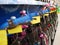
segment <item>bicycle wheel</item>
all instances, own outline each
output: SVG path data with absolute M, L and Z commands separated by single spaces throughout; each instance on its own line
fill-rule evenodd
M 48 42 L 48 37 L 45 33 L 41 33 L 40 36 L 41 41 L 41 45 L 50 45 L 48 44 L 49 40 Z

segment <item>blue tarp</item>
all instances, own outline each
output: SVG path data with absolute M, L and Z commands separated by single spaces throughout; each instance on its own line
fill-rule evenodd
M 0 29 L 3 29 L 7 27 L 8 25 L 7 19 L 10 19 L 11 16 L 16 16 L 18 18 L 13 21 L 14 23 L 14 24 L 18 25 L 16 24 L 27 22 L 32 20 L 32 17 L 37 16 L 39 11 L 38 12 L 38 8 L 37 10 L 35 6 L 33 7 L 31 7 L 29 8 L 27 16 L 21 17 L 19 16 L 21 16 L 19 12 L 20 12 L 21 9 L 20 8 L 17 10 L 11 13 L 7 12 L 1 8 L 0 9 L 0 16 L 1 14 L 0 19 Z M 46 10 L 42 10 L 44 11 L 40 10 L 42 14 L 47 13 L 45 12 L 49 12 L 49 10 L 47 8 Z M 26 6 L 25 9 L 27 8 Z
M 16 18 L 18 19 L 13 20 L 14 24 L 17 25 L 20 23 L 23 23 L 28 22 L 32 20 L 32 17 L 37 16 L 37 13 L 32 13 L 29 15 L 25 15 L 27 16 Z M 3 29 L 7 27 L 8 26 L 8 22 L 7 21 L 1 25 L 0 29 Z
M 27 15 L 23 17 L 20 17 L 16 19 L 12 22 L 14 22 L 14 24 L 18 25 L 20 23 L 28 22 L 32 20 L 32 17 L 39 15 L 36 13 L 32 13 L 29 15 Z M 3 29 L 7 27 L 8 26 L 8 22 L 6 22 L 2 24 L 0 28 L 1 29 Z M 46 10 L 47 11 L 42 13 L 45 13 L 49 11 Z
M 31 21 L 30 15 L 29 17 L 27 14 L 27 16 L 16 18 L 18 19 L 13 20 L 14 24 L 17 25 L 20 23 L 23 23 Z M 6 22 L 2 24 L 0 28 L 1 29 L 3 29 L 7 27 L 8 26 L 8 22 Z

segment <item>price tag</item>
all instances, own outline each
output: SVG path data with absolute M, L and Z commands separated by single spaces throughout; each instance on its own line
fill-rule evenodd
M 8 45 L 7 40 L 7 35 L 6 30 L 0 30 L 0 45 Z
M 18 33 L 22 32 L 22 26 L 21 25 L 14 28 L 10 29 L 8 29 L 8 33 L 11 34 Z
M 36 16 L 32 18 L 34 19 L 30 22 L 33 24 L 40 23 L 40 16 Z

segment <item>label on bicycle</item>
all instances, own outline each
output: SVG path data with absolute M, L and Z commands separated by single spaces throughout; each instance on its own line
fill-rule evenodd
M 33 24 L 40 23 L 40 16 L 36 16 L 32 18 L 34 19 L 30 22 Z
M 22 26 L 21 25 L 14 28 L 10 29 L 8 29 L 8 34 L 11 34 L 18 33 L 22 32 Z
M 3 45 L 8 45 L 7 40 L 7 34 L 6 30 L 0 30 L 0 44 Z

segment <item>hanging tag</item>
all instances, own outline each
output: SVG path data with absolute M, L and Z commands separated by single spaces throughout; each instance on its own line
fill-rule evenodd
M 33 24 L 40 23 L 40 16 L 36 16 L 32 18 L 34 19 L 30 22 Z
M 22 26 L 21 25 L 14 28 L 10 29 L 8 29 L 8 33 L 11 34 L 18 33 L 22 32 Z
M 7 35 L 6 30 L 0 30 L 0 45 L 8 45 L 7 39 Z

